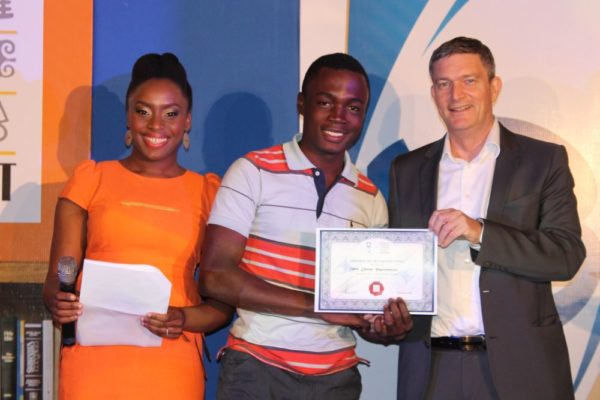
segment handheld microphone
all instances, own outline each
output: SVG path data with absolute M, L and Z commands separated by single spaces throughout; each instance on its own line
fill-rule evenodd
M 59 287 L 61 291 L 75 294 L 75 283 L 77 275 L 77 264 L 74 258 L 69 256 L 62 256 L 58 262 L 58 271 Z M 71 346 L 75 344 L 75 322 L 71 322 L 62 325 L 62 344 L 65 346 Z

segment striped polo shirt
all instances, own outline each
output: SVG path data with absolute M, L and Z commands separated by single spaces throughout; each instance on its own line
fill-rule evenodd
M 323 183 L 324 175 L 303 154 L 298 144 L 302 134 L 297 134 L 291 142 L 250 153 L 234 162 L 225 175 L 215 200 L 209 222 L 234 230 L 247 238 L 245 250 L 239 267 L 272 284 L 299 291 L 314 292 L 316 228 L 378 228 L 387 226 L 387 210 L 384 198 L 374 184 L 357 170 L 346 152 L 344 168 L 339 178 L 327 193 Z M 359 360 L 355 353 L 355 339 L 350 328 L 329 324 L 322 320 L 303 317 L 294 317 L 263 312 L 256 312 L 237 308 L 238 317 L 232 327 L 226 347 L 247 353 L 268 364 L 297 373 L 313 375 L 331 374 L 356 365 Z

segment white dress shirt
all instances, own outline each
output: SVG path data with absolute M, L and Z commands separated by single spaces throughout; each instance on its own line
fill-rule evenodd
M 466 239 L 459 238 L 446 248 L 438 248 L 438 314 L 432 318 L 432 337 L 477 335 L 485 333 L 481 312 L 479 285 L 480 267 L 471 261 L 470 244 Z M 500 152 L 500 138 L 499 123 L 495 121 L 483 147 L 477 156 L 470 162 L 452 156 L 448 134 L 445 140 L 443 154 L 439 164 L 438 181 L 437 209 L 457 209 L 473 219 L 486 217 L 496 160 Z

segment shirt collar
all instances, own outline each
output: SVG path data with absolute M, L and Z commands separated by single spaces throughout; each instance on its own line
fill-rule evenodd
M 292 170 L 301 170 L 317 168 L 304 154 L 299 146 L 299 142 L 302 137 L 302 133 L 296 133 L 292 140 L 283 144 L 283 149 L 288 167 Z M 358 170 L 354 165 L 351 160 L 349 153 L 345 150 L 344 159 L 344 167 L 341 173 L 342 176 L 350 181 L 355 185 L 358 184 Z
M 475 159 L 479 158 L 484 152 L 488 152 L 492 154 L 494 158 L 497 158 L 500 153 L 500 130 L 499 123 L 497 119 L 495 119 L 491 129 L 486 139 L 485 143 L 480 152 Z M 450 160 L 454 161 L 458 160 L 452 156 L 450 149 L 449 135 L 446 133 L 444 141 L 444 144 L 442 156 L 442 160 Z

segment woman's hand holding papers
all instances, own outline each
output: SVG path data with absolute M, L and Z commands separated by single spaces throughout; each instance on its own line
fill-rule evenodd
M 182 334 L 185 322 L 185 314 L 181 307 L 169 307 L 166 314 L 149 313 L 141 318 L 142 325 L 156 335 L 159 336 L 170 339 L 177 339 Z

